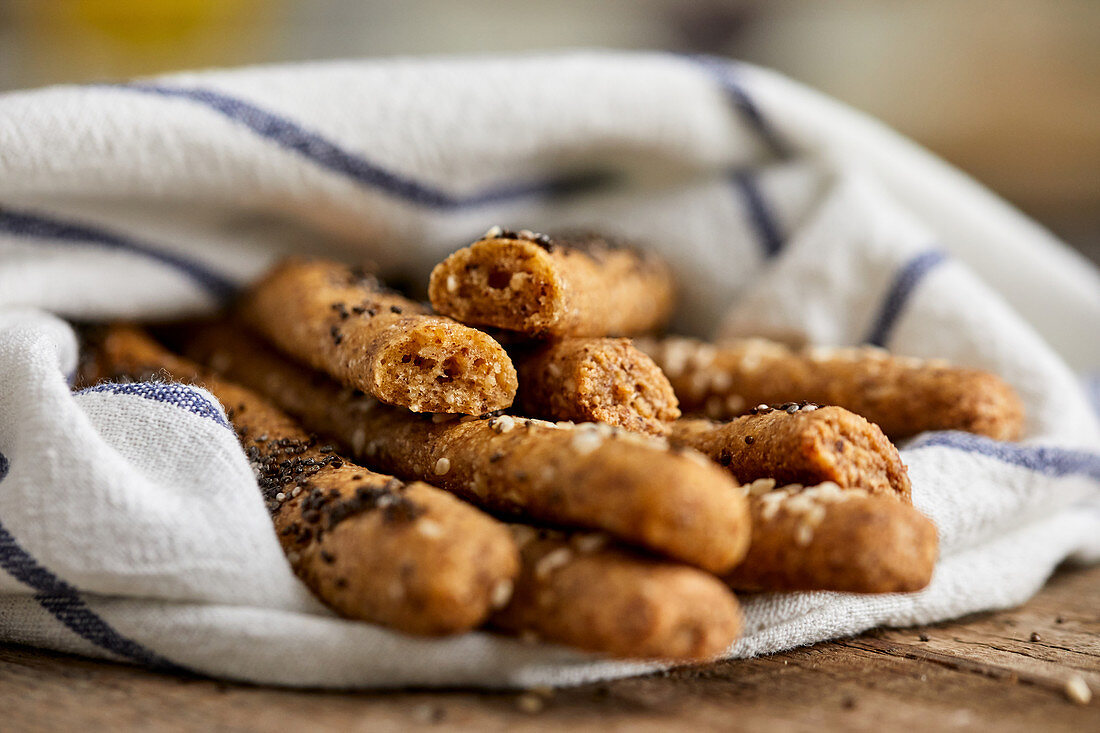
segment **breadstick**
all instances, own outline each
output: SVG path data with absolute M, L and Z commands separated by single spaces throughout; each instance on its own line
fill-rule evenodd
M 522 568 L 510 603 L 491 617 L 490 624 L 498 629 L 622 657 L 685 660 L 711 659 L 729 647 L 741 630 L 741 616 L 738 602 L 726 586 L 712 575 L 688 566 L 639 555 L 608 546 L 606 535 L 595 533 L 564 534 L 523 525 L 511 525 L 515 537 L 521 548 Z
M 860 489 L 843 489 L 830 482 L 807 488 L 797 485 L 776 489 L 773 479 L 760 479 L 745 487 L 749 494 L 753 520 L 753 538 L 747 557 L 723 578 L 735 589 L 750 591 L 773 591 L 824 590 L 863 593 L 911 592 L 921 589 L 931 580 L 939 542 L 934 524 L 913 507 L 887 496 L 874 496 Z
M 1001 440 L 1016 440 L 1021 434 L 1025 414 L 1017 393 L 996 375 L 978 370 L 952 367 L 942 360 L 923 360 L 892 355 L 875 347 L 826 349 L 814 348 L 796 352 L 776 343 L 754 338 L 716 347 L 700 341 L 677 337 L 660 340 L 639 340 L 638 347 L 649 354 L 666 373 L 686 414 L 704 414 L 713 419 L 727 419 L 742 414 L 756 404 L 807 401 L 844 407 L 879 425 L 891 439 L 898 440 L 929 430 L 961 430 Z
M 668 381 L 650 358 L 633 347 L 629 339 L 595 338 L 568 338 L 560 341 L 553 341 L 525 352 L 513 351 L 519 377 L 517 403 L 524 414 L 555 420 L 582 422 L 601 422 L 640 432 L 663 435 L 668 432 L 667 422 L 680 417 L 676 398 Z
M 897 450 L 874 424 L 840 407 L 820 407 L 811 403 L 787 403 L 780 405 L 755 407 L 751 413 L 726 423 L 684 419 L 673 424 L 671 440 L 695 448 L 727 468 L 742 482 L 769 477 L 783 483 L 815 484 L 830 481 L 844 488 L 861 488 L 873 494 L 888 494 L 909 503 L 911 492 L 910 480 Z
M 510 406 L 516 393 L 516 372 L 504 349 L 488 335 L 443 317 L 428 315 L 421 305 L 384 289 L 374 277 L 336 262 L 289 259 L 276 266 L 243 296 L 239 312 L 248 324 L 286 354 L 327 373 L 343 384 L 359 389 L 386 403 L 406 407 L 412 411 L 481 414 Z
M 594 424 L 575 425 L 507 416 L 460 419 L 446 416 L 418 416 L 348 391 L 282 358 L 255 341 L 224 327 L 207 330 L 190 340 L 187 353 L 237 381 L 258 390 L 317 432 L 337 438 L 367 465 L 410 479 L 423 479 L 501 514 L 605 531 L 620 540 L 714 572 L 728 570 L 743 556 L 748 542 L 748 507 L 731 476 L 693 450 L 669 450 L 664 440 Z
M 405 483 L 361 468 L 336 455 L 331 446 L 320 445 L 283 413 L 248 390 L 205 374 L 199 366 L 172 355 L 139 331 L 121 328 L 110 330 L 102 340 L 88 375 L 92 378 L 128 374 L 141 377 L 154 372 L 200 384 L 221 400 L 255 470 L 282 547 L 294 571 L 320 599 L 343 616 L 379 623 L 409 633 L 431 635 L 459 633 L 481 625 L 493 608 L 506 601 L 518 572 L 518 549 L 505 526 L 450 494 L 420 482 Z
M 428 297 L 437 311 L 473 325 L 494 327 L 537 337 L 632 335 L 659 329 L 670 317 L 674 299 L 673 274 L 660 258 L 613 246 L 600 236 L 555 239 L 524 230 L 517 233 L 494 227 L 473 245 L 457 251 L 432 270 Z

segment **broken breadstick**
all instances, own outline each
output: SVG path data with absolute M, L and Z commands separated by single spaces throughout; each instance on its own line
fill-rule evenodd
M 747 414 L 724 424 L 706 420 L 684 419 L 673 424 L 671 441 L 695 448 L 729 469 L 743 483 L 769 477 L 781 483 L 815 484 L 830 481 L 844 488 L 859 488 L 876 495 L 886 494 L 910 503 L 911 483 L 897 450 L 874 424 L 847 410 L 834 406 L 820 407 L 812 403 L 786 403 L 772 406 L 760 405 Z
M 244 295 L 238 311 L 245 321 L 285 354 L 325 372 L 342 383 L 365 392 L 388 404 L 399 405 L 413 411 L 480 414 L 511 406 L 516 390 L 516 372 L 505 350 L 488 335 L 444 317 L 429 315 L 421 305 L 383 288 L 374 276 L 336 262 L 289 259 L 276 266 Z
M 882 349 L 871 347 L 792 350 L 780 344 L 760 339 L 749 339 L 718 346 L 688 338 L 672 337 L 660 340 L 638 340 L 637 346 L 648 353 L 667 374 L 685 414 L 703 414 L 713 419 L 728 419 L 744 413 L 754 405 L 801 401 L 842 406 L 879 425 L 891 439 L 898 440 L 928 430 L 961 430 L 1004 441 L 1020 438 L 1025 414 L 1017 393 L 998 376 L 981 370 L 953 367 L 943 360 L 923 360 L 892 355 Z
M 568 338 L 513 352 L 519 376 L 518 407 L 525 414 L 555 420 L 605 423 L 636 431 L 662 435 L 668 432 L 667 423 L 680 417 L 676 398 L 667 379 L 650 358 L 633 347 L 627 338 Z
M 141 332 L 130 328 L 110 328 L 98 341 L 84 375 L 89 381 L 126 375 L 143 379 L 152 373 L 202 385 L 223 404 L 253 466 L 280 541 L 294 571 L 319 598 L 343 616 L 382 624 L 409 633 L 431 635 L 459 633 L 481 625 L 492 610 L 506 602 L 519 569 L 516 545 L 504 525 L 448 493 L 419 482 L 406 483 L 351 464 L 301 430 L 294 421 L 251 391 L 208 375 L 198 365 L 172 355 Z
M 222 374 L 261 392 L 317 432 L 337 438 L 367 465 L 408 478 L 429 481 L 491 510 L 508 515 L 605 531 L 621 541 L 718 573 L 731 568 L 743 556 L 750 538 L 746 500 L 730 475 L 695 451 L 669 448 L 663 440 L 602 425 L 558 423 L 503 415 L 491 417 L 418 416 L 358 395 L 283 358 L 229 327 L 208 328 L 191 338 L 186 352 Z
M 674 281 L 669 267 L 658 257 L 613 245 L 605 238 L 593 235 L 573 238 L 554 238 L 525 230 L 513 232 L 494 227 L 475 243 L 450 255 L 433 269 L 428 290 L 434 309 L 470 325 L 494 327 L 535 337 L 594 336 L 627 336 L 652 331 L 666 324 L 674 303 Z

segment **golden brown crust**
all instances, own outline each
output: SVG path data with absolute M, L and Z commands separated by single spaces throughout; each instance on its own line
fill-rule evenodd
M 913 592 L 926 586 L 930 581 L 937 555 L 938 541 L 935 526 L 915 508 L 886 496 L 874 496 L 858 489 L 842 489 L 830 483 L 807 488 L 796 486 L 774 489 L 775 481 L 764 478 L 745 487 L 749 491 L 753 520 L 753 540 L 746 559 L 724 578 L 733 588 L 750 591 L 790 591 L 823 590 L 863 593 Z
M 488 335 L 443 317 L 428 315 L 421 305 L 384 289 L 375 278 L 337 262 L 289 259 L 276 266 L 247 292 L 240 303 L 240 316 L 255 330 L 288 355 L 325 372 L 342 383 L 361 390 L 388 404 L 400 405 L 414 411 L 481 414 L 510 406 L 516 391 L 516 372 L 504 349 Z
M 492 626 L 514 633 L 623 657 L 692 660 L 711 658 L 726 650 L 741 631 L 741 615 L 737 601 L 727 587 L 711 574 L 684 565 L 642 556 L 606 545 L 606 535 L 583 533 L 571 535 L 512 524 L 513 533 L 521 547 L 523 566 L 510 603 L 490 618 Z
M 651 355 L 670 380 L 685 414 L 703 414 L 714 419 L 727 419 L 740 415 L 755 405 L 799 401 L 842 406 L 879 425 L 891 439 L 898 440 L 928 430 L 958 430 L 984 435 L 1000 440 L 1018 440 L 1023 429 L 1024 413 L 1021 401 L 1013 389 L 996 375 L 978 370 L 952 367 L 940 360 L 924 360 L 895 356 L 874 347 L 843 349 L 815 348 L 797 352 L 773 342 L 753 338 L 718 346 L 691 339 L 675 338 L 639 341 L 637 346 Z
M 132 329 L 110 329 L 100 341 L 85 377 L 91 380 L 124 374 L 139 376 L 155 373 L 200 384 L 222 402 L 255 469 L 280 541 L 295 572 L 319 598 L 343 616 L 382 624 L 413 634 L 452 634 L 478 627 L 500 601 L 501 588 L 510 589 L 518 570 L 517 548 L 505 526 L 448 493 L 419 482 L 408 484 L 349 463 L 312 439 L 294 421 L 249 390 L 211 376 L 195 364 L 170 354 L 142 333 Z
M 686 419 L 673 423 L 671 440 L 695 448 L 727 468 L 743 483 L 768 477 L 782 483 L 816 484 L 831 481 L 844 488 L 859 488 L 876 495 L 884 494 L 911 502 L 911 484 L 898 452 L 877 426 L 856 414 L 835 406 L 821 407 L 805 403 L 787 403 L 783 405 L 754 407 L 754 412 L 725 423 Z
M 414 415 L 365 397 L 356 397 L 329 380 L 297 366 L 232 329 L 210 329 L 192 340 L 187 352 L 235 380 L 260 391 L 317 432 L 338 438 L 368 465 L 408 478 L 421 478 L 499 513 L 606 531 L 621 540 L 717 573 L 730 568 L 743 556 L 748 542 L 748 508 L 732 477 L 694 451 L 670 451 L 662 440 L 593 424 L 579 426 L 504 416 L 480 419 Z
M 518 407 L 525 414 L 555 420 L 582 422 L 600 422 L 654 435 L 665 435 L 668 431 L 667 423 L 681 416 L 672 388 L 663 374 L 650 358 L 633 347 L 629 339 L 599 338 L 568 338 L 514 353 L 519 377 Z
M 428 293 L 435 310 L 471 325 L 494 327 L 538 337 L 633 335 L 658 329 L 668 321 L 674 302 L 674 280 L 666 263 L 651 255 L 643 255 L 629 249 L 610 246 L 606 239 L 594 236 L 575 240 L 554 239 L 529 232 L 501 232 L 497 227 L 479 241 L 452 254 L 433 269 Z

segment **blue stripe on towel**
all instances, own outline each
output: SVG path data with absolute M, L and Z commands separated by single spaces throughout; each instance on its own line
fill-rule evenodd
M 1019 466 L 1052 477 L 1080 474 L 1100 481 L 1100 455 L 1092 452 L 1046 446 L 1025 445 L 994 440 L 990 438 L 960 431 L 936 431 L 921 436 L 905 447 L 906 451 L 935 447 L 945 447 L 990 457 L 1002 462 Z
M 768 150 L 778 159 L 788 159 L 791 155 L 789 147 L 772 125 L 767 120 L 745 88 L 739 77 L 736 63 L 730 60 L 708 55 L 689 55 L 685 57 L 694 62 L 710 73 L 713 78 L 722 86 L 739 115 L 752 129 Z
M 897 273 L 885 301 L 865 340 L 869 344 L 884 347 L 896 323 L 913 292 L 926 274 L 947 259 L 945 254 L 937 250 L 929 250 L 918 255 L 905 264 Z
M 782 236 L 771 210 L 761 193 L 754 175 L 751 171 L 739 170 L 733 173 L 731 178 L 738 189 L 749 215 L 750 221 L 755 231 L 765 258 L 772 258 L 779 254 L 784 244 Z
M 21 548 L 8 530 L 0 523 L 0 567 L 13 577 L 35 590 L 34 599 L 60 622 L 83 639 L 118 656 L 155 668 L 176 673 L 191 673 L 189 670 L 159 655 L 121 634 L 90 609 L 80 597 L 76 589 L 39 564 L 31 555 Z
M 210 419 L 223 426 L 232 429 L 220 411 L 212 402 L 199 394 L 193 388 L 177 383 L 147 382 L 118 383 L 114 382 L 107 382 L 80 390 L 74 394 L 102 393 L 132 395 L 172 405 L 202 417 Z
M 546 180 L 507 183 L 465 196 L 457 196 L 430 185 L 386 169 L 300 125 L 285 117 L 238 98 L 223 93 L 201 88 L 183 88 L 144 84 L 129 84 L 118 88 L 166 97 L 186 99 L 200 104 L 248 128 L 285 149 L 293 151 L 320 166 L 405 201 L 439 209 L 469 208 L 539 196 L 561 195 L 596 187 L 607 182 L 612 176 L 601 174 L 568 175 Z
M 0 211 L 0 232 L 22 237 L 98 246 L 138 254 L 155 261 L 169 265 L 181 272 L 219 298 L 225 298 L 236 290 L 235 284 L 228 278 L 195 261 L 158 249 L 152 245 L 102 229 L 56 218 L 3 207 Z

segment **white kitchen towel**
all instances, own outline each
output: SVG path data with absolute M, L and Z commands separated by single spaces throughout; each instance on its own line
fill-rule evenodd
M 0 639 L 158 667 L 262 683 L 332 687 L 564 685 L 657 669 L 479 633 L 448 639 L 417 639 L 332 616 L 294 578 L 275 539 L 250 470 L 217 401 L 201 389 L 149 382 L 71 390 L 78 345 L 65 319 L 153 318 L 212 310 L 275 258 L 293 250 L 375 263 L 389 276 L 423 283 L 433 262 L 494 224 L 539 229 L 591 226 L 640 239 L 670 259 L 685 286 L 679 329 L 705 335 L 759 334 L 819 345 L 881 344 L 901 354 L 945 358 L 998 372 L 1022 394 L 1028 410 L 1027 437 L 1015 445 L 953 432 L 926 433 L 902 446 L 917 503 L 939 527 L 943 553 L 930 588 L 912 595 L 769 594 L 746 600 L 747 632 L 728 655 L 761 654 L 884 625 L 919 624 L 1026 601 L 1062 560 L 1100 560 L 1100 430 L 1081 378 L 1100 371 L 1100 276 L 1082 259 L 969 179 L 867 118 L 768 71 L 717 59 L 651 54 L 573 52 L 519 57 L 333 62 L 176 75 L 134 83 L 57 87 L 0 97 Z

